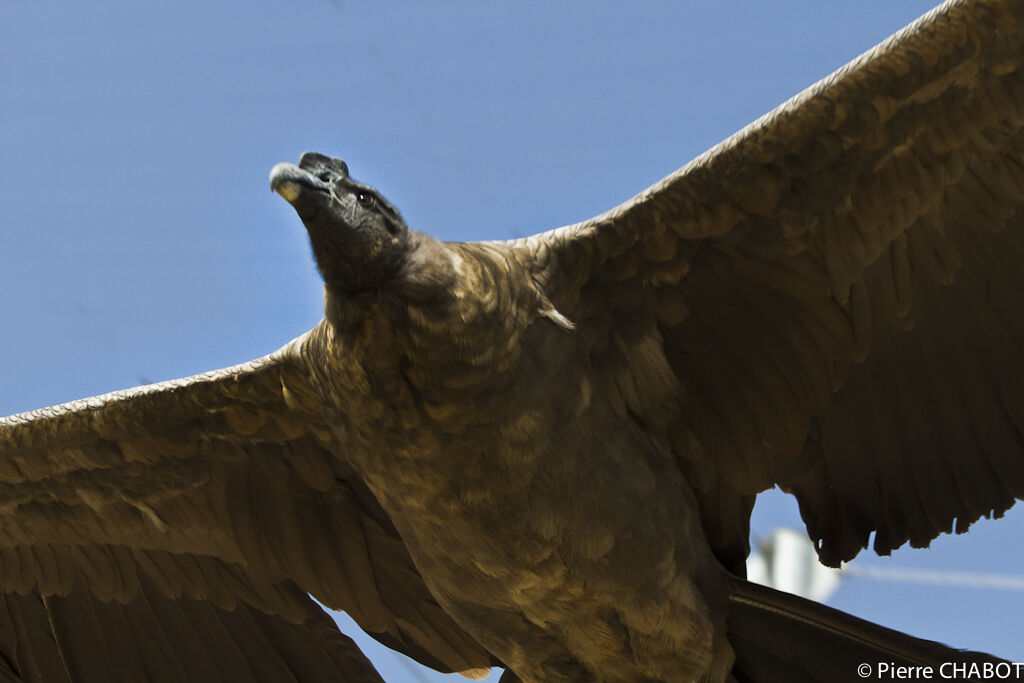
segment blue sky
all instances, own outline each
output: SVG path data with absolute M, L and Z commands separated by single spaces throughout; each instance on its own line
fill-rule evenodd
M 925 12 L 931 3 L 919 0 L 854 2 L 537 2 L 497 3 L 304 0 L 286 5 L 256 0 L 216 3 L 178 2 L 155 9 L 140 1 L 69 4 L 40 0 L 0 5 L 0 273 L 4 318 L 0 339 L 0 415 L 232 364 L 269 352 L 316 323 L 321 314 L 320 286 L 301 225 L 288 205 L 267 190 L 270 166 L 311 149 L 346 159 L 354 176 L 376 186 L 400 208 L 411 226 L 445 239 L 503 238 L 528 234 L 595 215 L 632 195 Z M 1018 626 L 1024 594 L 850 579 L 834 595 L 832 605 L 919 635 L 1024 661 Z M 857 562 L 868 565 L 1017 574 L 1023 562 L 1024 513 L 997 523 L 980 523 L 965 537 L 940 539 L 930 551 L 900 551 L 890 560 L 864 555 Z M 756 534 L 780 524 L 799 525 L 794 507 L 776 495 L 757 511 Z M 386 655 L 375 660 L 387 680 L 415 680 L 404 666 Z

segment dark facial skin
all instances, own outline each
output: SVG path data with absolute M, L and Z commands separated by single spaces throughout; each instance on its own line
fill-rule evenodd
M 276 164 L 270 175 L 271 189 L 291 203 L 307 228 L 318 267 L 329 289 L 336 294 L 344 295 L 382 287 L 401 272 L 417 241 L 417 235 L 408 228 L 397 211 L 375 189 L 352 180 L 343 161 L 314 153 L 304 153 L 297 166 L 287 163 Z

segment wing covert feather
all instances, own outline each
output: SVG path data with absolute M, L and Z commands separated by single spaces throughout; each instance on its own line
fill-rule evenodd
M 981 515 L 998 515 L 1024 494 L 1024 357 L 1024 278 L 1021 274 L 1024 232 L 1024 6 L 1010 0 L 955 0 L 940 7 L 618 208 L 588 221 L 513 242 L 535 259 L 536 276 L 557 308 L 576 323 L 582 348 L 599 348 L 626 326 L 659 340 L 679 387 L 674 418 L 661 423 L 699 498 L 704 518 L 718 521 L 706 530 L 730 567 L 746 537 L 745 497 L 778 483 L 795 494 L 823 561 L 833 564 L 854 557 L 876 530 L 874 550 L 884 553 L 907 542 L 922 546 L 943 531 L 962 531 Z
M 315 332 L 262 359 L 231 368 L 70 403 L 0 419 L 0 586 L 7 595 L 37 596 L 52 621 L 60 610 L 101 620 L 104 630 L 172 629 L 183 648 L 208 619 L 223 626 L 221 637 L 250 635 L 265 645 L 239 654 L 236 665 L 268 658 L 262 670 L 283 672 L 292 665 L 275 648 L 289 648 L 312 668 L 338 659 L 329 648 L 343 652 L 355 648 L 332 625 L 327 629 L 308 593 L 332 608 L 342 609 L 382 642 L 438 669 L 460 671 L 489 666 L 491 657 L 436 605 L 389 519 L 344 460 L 345 451 L 323 419 L 301 359 Z M 81 672 L 103 670 L 102 648 L 85 642 L 74 627 L 59 629 L 55 620 L 56 637 L 74 645 L 62 649 L 66 664 Z M 308 651 L 306 640 L 328 650 Z M 315 627 L 318 638 L 300 634 Z

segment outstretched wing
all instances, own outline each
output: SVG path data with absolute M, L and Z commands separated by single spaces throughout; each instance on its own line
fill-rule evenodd
M 697 492 L 709 536 L 725 562 L 734 567 L 746 551 L 747 521 L 753 494 L 777 483 L 794 493 L 823 560 L 831 565 L 854 557 L 876 531 L 874 548 L 882 554 L 903 544 L 924 545 L 941 532 L 964 529 L 981 515 L 999 515 L 1024 493 L 1024 126 L 1024 5 L 1014 0 L 962 0 L 947 3 L 630 201 L 590 221 L 530 237 L 513 245 L 531 252 L 538 274 L 556 306 L 573 321 L 594 365 L 622 348 L 618 386 L 629 413 L 666 434 Z M 676 385 L 670 417 L 660 417 L 634 376 L 668 366 Z
M 102 600 L 81 584 L 72 587 L 66 596 L 42 595 L 37 589 L 26 594 L 5 594 L 0 601 L 0 681 L 43 683 L 70 683 L 74 681 L 113 681 L 132 683 L 143 681 L 229 681 L 349 683 L 384 683 L 353 642 L 338 631 L 334 621 L 307 597 L 304 620 L 294 623 L 240 603 L 230 610 L 219 609 L 208 602 L 187 597 L 168 598 L 151 582 L 141 575 L 133 598 L 124 603 Z
M 0 419 L 0 582 L 7 608 L 0 601 L 0 650 L 26 680 L 41 666 L 85 680 L 379 680 L 370 665 L 309 596 L 350 613 L 361 626 L 384 643 L 438 669 L 464 671 L 490 666 L 490 656 L 443 612 L 428 592 L 400 537 L 367 488 L 344 463 L 344 448 L 324 422 L 301 360 L 317 329 L 270 356 L 235 367 Z

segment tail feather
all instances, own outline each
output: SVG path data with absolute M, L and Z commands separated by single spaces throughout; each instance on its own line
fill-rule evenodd
M 932 667 L 934 678 L 938 678 L 941 665 L 950 662 L 979 665 L 1004 663 L 1001 659 L 986 654 L 956 649 L 936 642 L 912 637 L 803 598 L 736 578 L 732 586 L 727 627 L 729 639 L 736 654 L 733 675 L 738 683 L 770 683 L 774 682 L 815 683 L 878 680 L 878 665 Z M 865 665 L 871 669 L 858 669 Z

